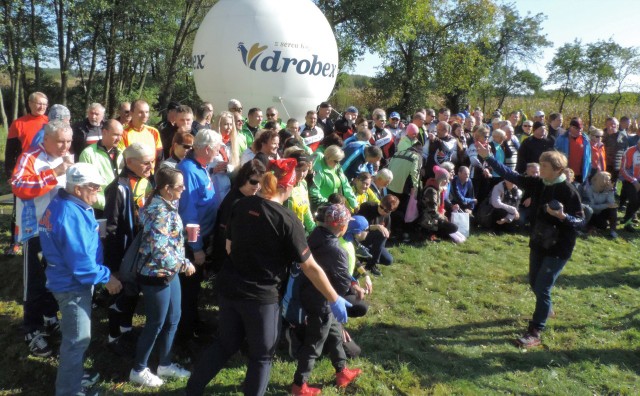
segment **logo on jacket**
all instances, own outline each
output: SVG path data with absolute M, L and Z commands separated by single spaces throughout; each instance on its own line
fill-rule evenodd
M 286 73 L 292 70 L 301 75 L 306 74 L 316 76 L 322 75 L 324 77 L 335 77 L 337 65 L 326 62 L 318 61 L 318 55 L 313 54 L 311 59 L 300 59 L 292 57 L 282 57 L 282 51 L 277 50 L 273 50 L 270 55 L 262 56 L 268 48 L 266 45 L 262 46 L 258 43 L 254 43 L 248 50 L 243 42 L 239 42 L 237 48 L 241 55 L 244 64 L 251 69 L 256 71 L 260 70 L 264 72 L 279 72 Z

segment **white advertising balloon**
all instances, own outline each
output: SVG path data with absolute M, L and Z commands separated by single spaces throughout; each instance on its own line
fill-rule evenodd
M 194 79 L 198 94 L 203 100 L 212 102 L 216 111 L 226 110 L 229 99 L 238 99 L 242 103 L 245 116 L 248 108 L 259 107 L 264 111 L 268 106 L 276 106 L 281 118 L 294 117 L 302 121 L 307 111 L 314 109 L 329 96 L 334 86 L 338 70 L 338 54 L 336 41 L 330 25 L 320 10 L 309 0 L 220 0 L 206 15 L 197 33 L 193 48 Z

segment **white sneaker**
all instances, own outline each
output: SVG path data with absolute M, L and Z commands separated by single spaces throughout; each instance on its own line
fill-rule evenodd
M 130 372 L 130 376 L 129 377 L 130 381 L 139 384 L 143 386 L 154 387 L 159 387 L 163 385 L 164 381 L 160 378 L 152 373 L 149 368 L 145 368 L 140 372 L 136 372 L 133 368 Z
M 190 378 L 191 372 L 183 368 L 179 365 L 175 363 L 170 364 L 172 365 L 166 366 L 158 366 L 157 372 L 158 376 L 162 377 L 185 378 Z

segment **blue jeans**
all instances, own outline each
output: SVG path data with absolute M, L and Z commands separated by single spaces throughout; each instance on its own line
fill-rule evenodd
M 91 318 L 92 296 L 93 287 L 80 291 L 66 292 L 53 294 L 58 303 L 61 314 L 61 326 L 62 338 L 60 349 L 59 364 L 56 381 L 56 396 L 63 396 L 74 395 L 81 390 L 81 382 L 84 371 L 83 367 L 84 355 L 90 343 L 91 337 Z
M 218 337 L 211 346 L 202 353 L 187 384 L 187 395 L 202 395 L 207 384 L 221 370 L 232 355 L 239 350 L 242 342 L 246 339 L 248 346 L 248 362 L 243 391 L 245 395 L 264 395 L 269 381 L 272 359 L 276 348 L 280 326 L 280 311 L 278 303 L 268 304 L 262 304 L 258 301 L 244 300 L 231 300 L 219 295 L 219 320 Z
M 181 289 L 179 277 L 175 276 L 167 285 L 141 285 L 144 301 L 146 322 L 138 341 L 134 366 L 134 370 L 141 371 L 147 367 L 148 359 L 157 340 L 158 347 L 159 365 L 166 366 L 171 364 L 171 349 L 181 314 Z
M 551 291 L 557 279 L 568 260 L 556 257 L 544 256 L 534 249 L 530 249 L 530 256 L 529 279 L 530 285 L 536 296 L 536 304 L 534 313 L 530 325 L 540 330 L 544 329 L 547 318 L 552 308 Z

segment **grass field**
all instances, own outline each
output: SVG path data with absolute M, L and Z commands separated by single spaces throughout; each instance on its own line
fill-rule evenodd
M 543 337 L 544 347 L 521 351 L 510 343 L 525 327 L 533 308 L 534 298 L 527 285 L 527 238 L 522 235 L 500 235 L 474 230 L 474 235 L 461 247 L 447 242 L 395 246 L 391 249 L 397 263 L 383 270 L 383 276 L 375 279 L 370 311 L 365 318 L 349 320 L 348 328 L 363 350 L 362 356 L 348 364 L 364 369 L 364 374 L 344 392 L 332 386 L 333 370 L 328 359 L 322 359 L 313 372 L 312 383 L 323 385 L 325 394 L 390 395 L 462 394 L 581 395 L 640 394 L 640 269 L 637 262 L 638 241 L 625 232 L 616 242 L 595 235 L 579 240 L 574 254 L 554 289 L 556 319 L 551 320 Z M 29 357 L 21 336 L 21 257 L 3 257 L 0 284 L 0 351 L 0 395 L 53 395 L 57 359 Z M 106 312 L 101 308 L 94 311 L 94 333 L 86 364 L 102 373 L 101 394 L 114 395 L 155 394 L 182 395 L 185 382 L 170 382 L 159 390 L 143 390 L 126 382 L 132 362 L 115 356 L 105 349 Z M 209 386 L 207 394 L 240 395 L 245 368 L 243 359 L 237 355 Z M 274 363 L 268 395 L 284 395 L 289 391 L 296 364 L 280 349 Z M 209 283 L 204 299 L 206 315 L 215 314 L 211 287 Z M 8 244 L 7 216 L 2 216 L 0 249 Z

